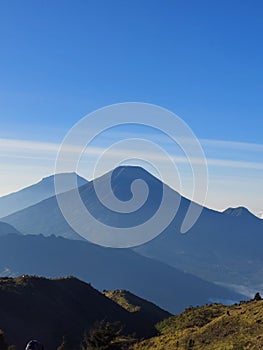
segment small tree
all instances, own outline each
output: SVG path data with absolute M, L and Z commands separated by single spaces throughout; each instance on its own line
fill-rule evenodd
M 8 345 L 5 340 L 4 333 L 1 329 L 0 332 L 0 350 L 8 350 Z
M 128 344 L 132 343 L 132 339 L 128 337 L 121 336 L 122 331 L 122 327 L 119 322 L 112 323 L 104 321 L 100 321 L 102 322 L 97 322 L 94 326 L 89 332 L 84 334 L 84 338 L 81 346 L 81 350 L 123 350 L 128 348 Z
M 190 339 L 187 345 L 187 350 L 189 350 L 193 348 L 195 344 L 195 341 L 192 339 Z
M 66 337 L 64 335 L 62 341 L 61 345 L 56 349 L 59 350 L 72 350 L 72 347 L 69 343 Z
M 259 292 L 258 291 L 255 295 L 253 300 L 255 301 L 259 301 L 263 299 L 262 298 Z

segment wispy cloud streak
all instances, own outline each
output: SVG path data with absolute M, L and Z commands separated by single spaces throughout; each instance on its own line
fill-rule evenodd
M 207 161 L 210 177 L 210 187 L 208 195 L 208 206 L 219 210 L 231 206 L 243 204 L 252 210 L 255 214 L 262 215 L 263 161 L 263 144 L 257 144 L 204 139 L 200 141 L 207 155 Z M 0 177 L 0 196 L 25 187 L 54 172 L 56 157 L 60 147 L 60 143 L 45 142 L 26 140 L 0 138 L 0 162 L 1 166 Z M 80 172 L 89 178 L 89 171 L 83 170 L 93 166 L 108 144 L 112 145 L 122 139 L 139 137 L 133 133 L 123 133 L 117 137 L 108 135 L 103 139 L 104 143 L 94 143 L 84 151 L 77 146 L 69 147 L 69 159 L 82 153 Z M 147 135 L 140 134 L 139 138 L 153 141 L 157 140 L 159 145 L 165 149 L 176 164 L 182 167 L 183 171 L 181 175 L 186 180 L 186 190 L 182 193 L 187 195 L 188 179 L 192 176 L 187 173 L 191 168 L 187 168 L 188 162 L 187 158 L 183 156 L 183 152 L 178 152 L 178 148 L 169 146 L 171 141 L 154 134 L 152 139 Z M 143 149 L 139 149 L 136 143 L 127 143 L 126 148 L 115 148 L 109 151 L 108 156 L 111 161 L 105 165 L 105 169 L 122 155 L 126 153 L 131 154 L 134 150 L 143 159 L 156 164 L 166 161 L 159 152 L 147 152 Z M 203 160 L 195 158 L 190 161 L 195 164 L 199 164 Z M 191 142 L 189 139 L 182 142 Z M 173 174 L 170 174 L 172 182 Z
M 0 157 L 3 158 L 37 159 L 41 158 L 50 159 L 55 159 L 60 146 L 58 143 L 53 143 L 32 141 L 9 139 L 0 139 Z M 238 160 L 221 159 L 208 157 L 207 162 L 209 166 L 239 168 L 263 170 L 263 162 L 254 162 Z M 258 151 L 263 150 L 263 145 L 257 144 L 250 144 L 212 140 L 205 140 L 204 143 L 216 147 L 232 148 L 242 150 L 246 149 Z M 92 157 L 98 157 L 106 149 L 103 147 L 90 147 L 82 154 Z M 162 156 L 153 152 L 151 153 L 140 151 L 141 155 L 146 159 L 158 161 L 162 162 L 163 160 Z M 120 154 L 125 152 L 132 153 L 133 148 L 127 148 L 126 150 L 122 148 L 109 151 L 109 157 L 118 157 Z M 186 157 L 178 156 L 171 154 L 170 155 L 176 163 L 189 163 Z M 83 151 L 82 149 L 76 146 L 72 146 L 68 150 L 73 156 Z M 196 164 L 200 164 L 203 160 L 195 158 L 190 161 Z M 131 146 L 136 148 L 135 142 L 133 146 L 131 143 Z M 242 158 L 242 153 L 239 157 Z

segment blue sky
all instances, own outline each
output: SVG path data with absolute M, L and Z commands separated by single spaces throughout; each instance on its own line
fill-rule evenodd
M 210 184 L 207 205 L 221 210 L 230 205 L 245 205 L 258 215 L 263 209 L 263 168 L 262 132 L 263 126 L 263 47 L 262 43 L 263 27 L 263 2 L 258 0 L 204 1 L 157 1 L 153 0 L 129 1 L 50 1 L 30 0 L 20 1 L 12 0 L 0 2 L 0 115 L 1 127 L 0 138 L 1 154 L 0 195 L 23 187 L 53 171 L 56 148 L 67 132 L 80 118 L 96 109 L 110 104 L 129 101 L 147 102 L 162 106 L 176 113 L 189 125 L 200 140 L 210 161 Z

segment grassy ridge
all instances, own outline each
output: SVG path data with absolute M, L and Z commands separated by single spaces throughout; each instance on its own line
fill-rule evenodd
M 263 300 L 259 301 L 252 301 L 232 306 L 224 306 L 219 304 L 215 304 L 196 308 L 189 308 L 179 316 L 175 316 L 161 322 L 157 325 L 160 335 L 145 341 L 137 343 L 132 350 L 147 350 L 151 349 L 162 350 L 186 350 L 190 349 L 197 350 L 256 350 L 263 349 Z
M 140 313 L 146 316 L 156 323 L 173 315 L 154 304 L 126 290 L 113 290 L 111 291 L 104 291 L 104 295 L 112 300 L 126 310 L 131 313 Z

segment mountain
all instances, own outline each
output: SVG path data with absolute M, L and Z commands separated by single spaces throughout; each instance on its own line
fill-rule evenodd
M 219 304 L 215 304 L 196 308 L 188 308 L 182 315 L 175 316 L 161 322 L 156 326 L 160 333 L 158 336 L 138 343 L 134 345 L 133 350 L 150 350 L 154 349 L 159 350 L 172 350 L 176 349 L 181 350 L 189 349 L 198 350 L 226 349 L 241 350 L 249 349 L 256 350 L 263 348 L 263 300 L 259 301 L 252 301 L 231 306 L 224 306 Z
M 247 208 L 243 207 L 239 207 L 233 208 L 231 207 L 227 209 L 222 213 L 233 216 L 247 216 L 252 217 L 250 216 L 254 217 L 254 216 Z
M 79 193 L 82 200 L 85 205 L 95 218 L 107 225 L 121 227 L 131 227 L 142 223 L 153 215 L 157 209 L 162 198 L 163 184 L 158 180 L 140 167 L 120 167 L 109 173 L 79 188 Z M 35 205 L 17 212 L 4 218 L 3 221 L 14 225 L 18 230 L 24 234 L 41 234 L 48 235 L 53 234 L 63 236 L 69 238 L 79 239 L 79 235 L 71 228 L 65 220 L 58 206 L 56 196 L 44 200 Z M 106 189 L 110 178 L 114 193 L 119 200 L 124 201 L 131 199 L 132 195 L 130 187 L 133 181 L 137 179 L 141 179 L 145 181 L 149 187 L 149 195 L 141 210 L 137 210 L 133 213 L 118 213 L 108 209 L 100 202 L 96 195 L 95 186 L 99 187 L 104 196 L 104 201 L 110 197 L 110 193 Z M 73 216 L 75 221 L 83 222 L 79 209 L 72 206 L 71 191 L 59 195 L 68 205 L 68 209 Z M 176 200 L 180 196 L 172 190 L 170 193 L 171 200 Z M 90 227 L 90 232 L 94 229 L 91 222 L 84 222 L 83 225 Z
M 14 193 L 1 197 L 0 198 L 0 217 L 6 216 L 35 204 L 43 200 L 55 195 L 54 182 L 54 175 L 44 178 L 39 182 L 33 185 Z M 88 181 L 74 173 L 64 173 L 62 174 L 57 174 L 56 176 L 62 184 L 62 193 L 72 189 L 68 184 L 69 180 L 76 179 L 78 186 L 85 185 Z
M 209 281 L 227 286 L 250 296 L 257 290 L 263 291 L 263 259 L 262 255 L 263 235 L 263 221 L 244 209 L 241 210 L 242 215 L 231 215 L 240 211 L 240 209 L 227 211 L 223 213 L 204 208 L 196 224 L 185 234 L 180 233 L 181 226 L 191 202 L 177 193 L 140 167 L 122 166 L 91 182 L 80 187 L 79 191 L 81 199 L 93 216 L 107 225 L 121 227 L 131 227 L 139 225 L 151 218 L 159 207 L 162 197 L 163 190 L 167 191 L 168 207 L 175 210 L 176 204 L 180 199 L 180 207 L 175 217 L 167 228 L 155 239 L 135 249 L 137 253 L 160 261 Z M 76 239 L 81 239 L 65 220 L 58 206 L 56 197 L 52 197 L 35 205 L 4 218 L 3 220 L 17 228 L 20 232 L 49 235 L 53 234 Z M 149 193 L 147 199 L 140 209 L 130 213 L 121 213 L 110 210 L 99 201 L 96 195 L 95 187 L 101 191 L 106 201 L 110 199 L 110 192 L 106 185 L 110 181 L 115 197 L 122 201 L 128 201 L 132 198 L 131 185 L 135 179 L 140 179 L 147 183 Z M 89 221 L 84 221 L 78 209 L 73 206 L 71 200 L 71 191 L 59 195 L 68 204 L 68 209 L 73 217 L 75 222 L 79 222 L 93 234 L 97 234 L 97 229 L 93 227 L 93 223 Z M 164 213 L 161 220 L 166 219 Z
M 135 332 L 138 337 L 147 337 L 152 336 L 157 333 L 154 327 L 154 322 L 146 312 L 142 315 L 140 311 L 136 313 L 130 313 L 113 301 L 105 296 L 90 285 L 72 277 L 56 279 L 49 279 L 32 276 L 24 275 L 16 278 L 0 278 L 0 326 L 5 332 L 8 342 L 13 344 L 22 349 L 30 339 L 37 339 L 43 343 L 46 349 L 57 349 L 61 342 L 64 335 L 70 342 L 73 348 L 78 348 L 84 333 L 94 326 L 95 322 L 106 320 L 110 322 L 120 322 L 124 327 L 124 332 L 130 334 Z
M 53 236 L 48 237 L 33 235 L 7 235 L 0 238 L 0 271 L 8 271 L 7 276 L 17 276 L 22 274 L 39 275 L 52 278 L 62 276 L 73 275 L 80 279 L 91 283 L 96 288 L 100 290 L 124 289 L 156 304 L 172 313 L 180 312 L 190 304 L 195 305 L 205 304 L 214 300 L 235 301 L 245 298 L 239 294 L 178 270 L 163 263 L 144 257 L 129 249 L 120 249 L 106 248 L 92 244 L 86 241 L 71 240 Z
M 0 237 L 8 234 L 20 234 L 18 230 L 17 230 L 12 226 L 4 222 L 0 222 Z
M 154 258 L 173 266 L 198 276 L 206 280 L 227 286 L 246 295 L 250 296 L 258 290 L 263 291 L 263 258 L 262 254 L 263 236 L 263 221 L 244 209 L 230 209 L 225 212 L 221 213 L 204 208 L 201 215 L 196 223 L 188 233 L 184 234 L 179 233 L 180 224 L 185 214 L 183 208 L 180 208 L 177 218 L 169 228 L 161 235 L 156 239 L 134 250 L 148 257 Z

